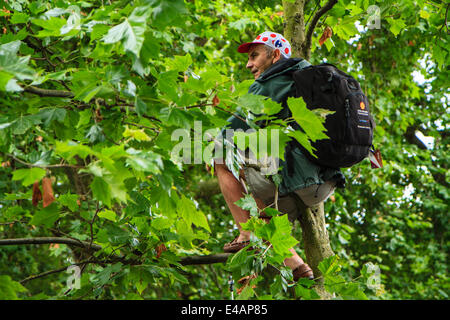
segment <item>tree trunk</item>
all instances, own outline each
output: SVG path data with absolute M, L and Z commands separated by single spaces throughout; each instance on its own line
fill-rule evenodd
M 309 59 L 309 57 L 305 57 L 303 53 L 304 51 L 303 47 L 305 42 L 305 38 L 304 9 L 305 3 L 308 1 L 304 0 L 297 0 L 293 3 L 284 0 L 283 2 L 285 22 L 284 37 L 289 41 L 291 45 L 292 57 L 300 57 L 305 59 Z
M 307 262 L 313 270 L 316 279 L 318 278 L 314 287 L 316 291 L 322 299 L 331 299 L 332 296 L 324 289 L 323 279 L 321 277 L 321 273 L 318 268 L 318 264 L 324 259 L 333 255 L 325 223 L 324 206 L 323 202 L 316 206 L 311 208 L 302 207 L 300 221 L 305 253 Z M 294 4 L 288 1 L 283 1 L 285 21 L 284 37 L 291 43 L 292 57 L 300 57 L 308 60 L 310 54 L 311 40 L 314 28 L 321 16 L 331 9 L 333 5 L 338 1 L 330 0 L 325 6 L 321 8 L 315 13 L 307 31 L 305 30 L 304 15 L 305 6 L 308 0 L 296 0 Z
M 326 258 L 335 254 L 332 250 L 326 228 L 324 210 L 324 204 L 323 202 L 318 205 L 310 208 L 302 207 L 301 210 L 301 215 L 299 219 L 302 230 L 302 234 L 304 246 L 304 249 L 307 261 L 313 271 L 315 278 L 317 278 L 316 283 L 314 287 L 316 291 L 322 299 L 331 299 L 331 295 L 325 291 L 322 275 L 318 268 L 319 263 Z

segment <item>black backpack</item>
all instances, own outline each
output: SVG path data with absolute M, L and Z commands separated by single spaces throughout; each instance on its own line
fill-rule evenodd
M 297 97 L 302 97 L 310 110 L 318 108 L 328 109 L 336 113 L 327 116 L 324 124 L 330 139 L 318 140 L 311 145 L 318 151 L 314 152 L 317 158 L 313 157 L 310 153 L 298 144 L 303 151 L 304 155 L 313 162 L 322 166 L 334 168 L 350 167 L 358 163 L 368 156 L 369 150 L 372 146 L 373 132 L 375 124 L 370 113 L 368 99 L 362 91 L 359 83 L 351 76 L 343 72 L 331 64 L 325 63 L 315 66 L 310 66 L 292 73 L 295 84 Z

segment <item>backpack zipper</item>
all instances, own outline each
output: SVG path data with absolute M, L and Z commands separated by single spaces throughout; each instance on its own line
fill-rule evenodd
M 349 119 L 350 115 L 350 110 L 349 99 L 345 99 L 345 116 L 347 120 Z
M 344 136 L 343 140 L 345 141 L 347 137 L 348 131 L 350 127 L 350 105 L 349 100 L 347 97 L 345 100 L 345 113 L 346 123 L 346 127 L 344 131 Z

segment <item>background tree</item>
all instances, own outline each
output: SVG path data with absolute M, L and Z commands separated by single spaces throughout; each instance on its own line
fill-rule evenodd
M 239 298 L 319 298 L 309 282 L 292 284 L 290 271 L 281 264 L 289 244 L 297 238 L 299 254 L 305 258 L 302 230 L 295 223 L 293 231 L 282 217 L 275 217 L 270 225 L 261 225 L 253 218 L 247 227 L 256 231 L 255 245 L 264 249 L 259 252 L 244 251 L 232 256 L 218 255 L 224 242 L 233 239 L 233 223 L 211 175 L 199 164 L 183 164 L 173 151 L 182 137 L 171 138 L 182 127 L 195 136 L 195 121 L 201 121 L 202 131 L 222 127 L 238 105 L 247 111 L 276 112 L 276 104 L 262 104 L 245 94 L 252 79 L 245 68 L 246 58 L 235 51 L 238 44 L 249 41 L 265 29 L 283 33 L 291 39 L 298 56 L 307 57 L 314 64 L 327 60 L 359 79 L 367 95 L 377 123 L 374 142 L 384 155 L 384 168 L 372 171 L 367 160 L 344 172 L 348 180 L 347 189 L 339 190 L 325 205 L 325 217 L 332 250 L 336 254 L 318 264 L 325 290 L 339 298 L 448 299 L 447 273 L 449 180 L 448 173 L 448 4 L 440 1 L 265 1 L 160 1 L 8 1 L 0 4 L 0 102 L 0 150 L 2 169 L 0 176 L 0 297 L 10 299 L 80 299 L 84 298 L 119 299 L 205 299 L 230 297 L 227 282 L 231 274 L 235 280 L 256 272 L 259 276 L 239 286 Z M 68 290 L 66 268 L 75 263 L 82 269 L 81 289 Z M 273 247 L 264 247 L 262 239 L 273 239 Z M 372 271 L 381 268 L 380 284 Z M 206 138 L 194 143 L 208 147 Z M 254 209 L 250 200 L 240 204 Z

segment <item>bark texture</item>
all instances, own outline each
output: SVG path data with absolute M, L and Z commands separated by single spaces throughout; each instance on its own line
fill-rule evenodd
M 325 291 L 322 275 L 318 267 L 319 263 L 326 258 L 335 255 L 331 247 L 326 225 L 324 211 L 324 204 L 323 202 L 318 205 L 307 209 L 305 205 L 301 209 L 301 215 L 299 219 L 302 230 L 302 234 L 306 258 L 308 263 L 312 269 L 316 279 L 315 289 L 322 299 L 331 299 L 332 297 L 329 293 Z
M 284 37 L 290 42 L 291 46 L 292 53 L 292 57 L 298 57 L 308 59 L 309 57 L 304 56 L 304 51 L 305 37 L 304 8 L 307 1 L 305 0 L 297 0 L 293 3 L 287 1 L 283 1 L 284 13 L 285 20 Z

